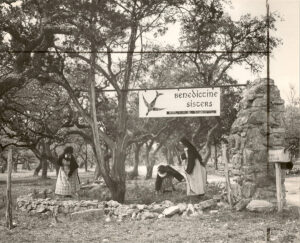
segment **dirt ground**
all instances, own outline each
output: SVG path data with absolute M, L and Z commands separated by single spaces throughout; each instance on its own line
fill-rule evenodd
M 66 216 L 59 216 L 57 223 L 52 217 L 30 216 L 15 210 L 13 212 L 15 228 L 11 230 L 5 229 L 5 208 L 2 200 L 0 203 L 0 242 L 6 243 L 11 242 L 17 243 L 26 242 L 71 242 L 93 242 L 97 243 L 106 242 L 139 242 L 143 243 L 158 242 L 208 242 L 215 243 L 222 242 L 226 243 L 257 242 L 264 242 L 265 231 L 268 226 L 271 230 L 271 242 L 300 242 L 300 225 L 299 212 L 297 207 L 291 206 L 285 209 L 281 214 L 275 213 L 262 214 L 246 212 L 233 212 L 229 210 L 220 210 L 214 213 L 206 212 L 202 215 L 186 218 L 179 216 L 157 220 L 133 221 L 128 219 L 121 222 L 113 221 L 107 222 L 103 219 L 85 219 L 73 220 Z M 127 191 L 128 203 L 136 202 L 145 204 L 168 199 L 175 202 L 183 201 L 187 202 L 191 201 L 185 195 L 185 190 L 184 185 L 178 184 L 176 193 L 156 197 L 153 192 L 154 180 L 146 181 L 142 180 L 128 182 Z M 43 181 L 38 178 L 31 177 L 31 173 L 18 173 L 13 175 L 13 194 L 14 202 L 18 195 L 23 195 L 32 191 L 33 189 L 42 190 L 46 188 L 54 188 L 55 178 L 51 173 L 50 179 Z M 218 188 L 211 182 L 208 193 L 201 199 L 192 199 L 193 202 L 210 198 L 215 194 L 219 193 Z M 5 175 L 0 174 L 0 199 L 4 198 L 6 185 L 5 182 Z M 92 173 L 81 172 L 80 175 L 83 181 L 92 178 Z M 213 176 L 210 181 L 214 181 Z

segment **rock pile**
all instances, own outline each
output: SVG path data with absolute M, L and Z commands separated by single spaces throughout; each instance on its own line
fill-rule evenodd
M 232 171 L 236 179 L 236 183 L 232 185 L 232 190 L 235 202 L 241 201 L 237 208 L 242 208 L 250 201 L 242 199 L 254 199 L 265 200 L 274 203 L 276 202 L 276 189 L 274 165 L 268 162 L 268 149 L 274 149 L 284 147 L 284 137 L 285 133 L 283 121 L 284 103 L 280 96 L 280 93 L 273 80 L 270 80 L 270 111 L 268 120 L 267 103 L 267 79 L 258 79 L 249 85 L 243 94 L 243 98 L 240 104 L 240 109 L 236 119 L 231 128 L 230 143 L 230 162 L 232 165 Z M 270 133 L 268 142 L 267 143 L 268 127 Z M 283 191 L 284 193 L 284 179 L 282 182 Z
M 226 204 L 218 202 L 218 199 L 212 199 L 193 204 L 180 203 L 175 205 L 173 202 L 166 200 L 160 203 L 153 203 L 149 205 L 141 204 L 121 204 L 113 200 L 109 201 L 88 200 L 88 201 L 83 200 L 79 201 L 73 200 L 64 201 L 48 198 L 44 199 L 40 198 L 33 198 L 32 194 L 31 194 L 17 198 L 17 206 L 19 210 L 33 215 L 36 214 L 50 215 L 65 214 L 69 214 L 73 218 L 81 218 L 90 215 L 93 217 L 98 216 L 117 219 L 121 221 L 125 218 L 135 220 L 158 219 L 166 217 L 171 217 L 175 215 L 190 216 L 196 216 L 202 214 L 204 210 L 213 209 L 219 206 L 223 208 L 227 206 Z

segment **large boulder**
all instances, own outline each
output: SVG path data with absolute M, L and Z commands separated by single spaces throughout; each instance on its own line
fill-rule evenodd
M 247 205 L 247 209 L 250 211 L 255 212 L 270 212 L 274 210 L 274 205 L 271 203 L 267 201 L 263 200 L 253 200 Z

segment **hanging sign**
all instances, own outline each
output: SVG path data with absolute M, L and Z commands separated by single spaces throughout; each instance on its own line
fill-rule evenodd
M 277 162 L 286 163 L 291 161 L 290 153 L 288 151 L 284 151 L 284 148 L 280 149 L 270 149 L 269 152 L 269 162 Z
M 139 91 L 139 116 L 144 118 L 151 117 L 181 117 L 220 116 L 220 88 L 193 88 L 189 89 L 179 89 L 157 90 Z

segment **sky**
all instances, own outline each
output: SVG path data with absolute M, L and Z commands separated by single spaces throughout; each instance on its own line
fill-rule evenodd
M 270 76 L 278 87 L 282 97 L 288 104 L 290 87 L 293 86 L 299 96 L 299 58 L 300 60 L 299 39 L 300 35 L 299 30 L 299 23 L 300 0 L 269 0 L 270 10 L 271 12 L 275 11 L 279 13 L 282 20 L 276 24 L 277 30 L 275 33 L 271 33 L 282 39 L 282 44 L 273 51 L 270 61 Z M 227 9 L 233 19 L 238 20 L 241 15 L 249 13 L 253 16 L 257 16 L 266 15 L 266 0 L 231 0 L 232 4 L 232 7 Z M 261 77 L 262 78 L 267 77 L 265 67 L 259 74 L 255 75 L 243 67 L 235 66 L 230 71 L 231 76 L 238 80 L 239 83 L 246 83 L 247 80 L 254 80 Z M 178 25 L 169 26 L 169 30 L 166 35 L 156 41 L 166 44 L 167 43 L 174 45 L 178 45 L 178 38 L 180 30 Z
M 299 39 L 300 35 L 299 30 L 299 23 L 300 0 L 269 0 L 270 10 L 271 12 L 275 11 L 278 12 L 283 20 L 277 23 L 277 29 L 276 33 L 270 33 L 274 34 L 282 39 L 282 44 L 273 51 L 270 61 L 270 78 L 272 78 L 280 90 L 282 99 L 283 98 L 287 103 L 289 98 L 290 86 L 294 86 L 299 96 L 299 65 L 300 53 L 299 46 L 300 44 Z M 249 13 L 255 15 L 266 14 L 266 9 L 265 0 L 232 0 L 234 9 L 231 10 L 233 17 L 237 17 L 242 13 Z M 237 68 L 235 72 L 231 74 L 237 78 L 246 71 Z M 258 75 L 261 77 L 266 77 L 266 71 L 265 69 Z M 249 72 L 250 78 L 248 79 L 252 80 L 258 77 L 257 75 L 253 75 Z M 241 77 L 240 82 L 245 81 Z

